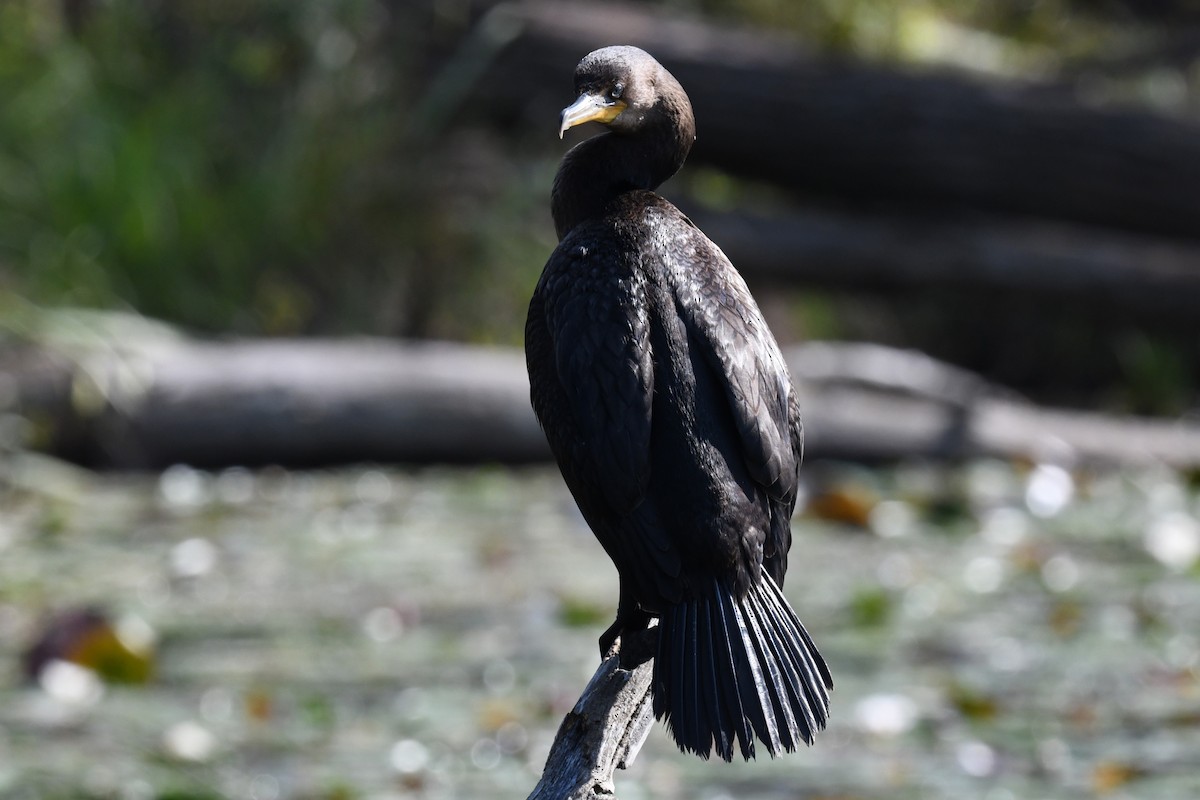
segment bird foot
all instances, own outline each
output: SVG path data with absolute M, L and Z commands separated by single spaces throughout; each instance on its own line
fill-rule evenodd
M 647 631 L 652 617 L 640 611 L 626 617 L 618 616 L 617 620 L 601 635 L 599 642 L 602 661 L 615 656 L 620 656 L 622 669 L 631 669 L 653 657 L 657 637 L 656 632 Z

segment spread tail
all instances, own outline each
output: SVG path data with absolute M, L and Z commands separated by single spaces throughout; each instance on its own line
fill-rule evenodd
M 800 741 L 812 745 L 815 733 L 826 725 L 832 679 L 825 661 L 772 578 L 764 571 L 759 582 L 743 598 L 735 598 L 730 590 L 714 578 L 710 591 L 672 607 L 661 617 L 658 647 L 654 665 L 653 700 L 655 715 L 666 722 L 679 747 L 707 759 L 713 748 L 726 761 L 732 760 L 735 739 L 744 759 L 754 758 L 756 735 L 772 756 L 795 750 Z

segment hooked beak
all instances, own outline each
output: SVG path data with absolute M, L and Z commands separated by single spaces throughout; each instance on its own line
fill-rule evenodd
M 584 93 L 577 100 L 561 112 L 560 140 L 568 129 L 587 122 L 595 121 L 605 124 L 610 123 L 627 108 L 627 103 L 623 100 L 611 100 L 600 95 Z

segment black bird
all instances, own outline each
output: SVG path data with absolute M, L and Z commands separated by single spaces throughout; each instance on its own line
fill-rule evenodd
M 654 189 L 681 168 L 696 136 L 691 104 L 677 80 L 646 52 L 619 45 L 594 51 L 582 60 L 574 73 L 578 99 L 562 112 L 560 132 L 592 120 L 610 129 L 575 146 L 565 155 L 552 189 L 552 211 L 559 239 L 533 294 L 525 332 L 532 403 L 569 488 L 584 517 L 620 572 L 620 596 L 616 620 L 599 641 L 604 656 L 622 633 L 640 631 L 659 619 L 653 681 L 653 709 L 668 725 L 681 750 L 732 759 L 735 740 L 744 758 L 753 758 L 755 735 L 773 756 L 812 739 L 827 721 L 831 680 L 829 669 L 782 593 L 802 449 L 802 426 L 795 395 L 781 352 L 742 278 L 719 248 Z

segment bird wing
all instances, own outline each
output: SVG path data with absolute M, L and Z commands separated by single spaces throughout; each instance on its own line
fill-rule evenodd
M 771 498 L 784 501 L 788 517 L 794 504 L 802 440 L 802 429 L 791 380 L 781 352 L 746 285 L 723 252 L 684 216 L 687 224 L 674 227 L 678 232 L 669 245 L 668 262 L 672 265 L 678 310 L 695 344 L 701 349 L 707 362 L 724 380 L 746 467 Z
M 644 276 L 614 258 L 603 247 L 589 246 L 586 235 L 579 235 L 553 254 L 537 290 L 559 384 L 563 390 L 570 419 L 558 426 L 542 421 L 553 446 L 576 451 L 569 462 L 585 472 L 577 477 L 590 491 L 601 490 L 610 510 L 627 514 L 643 500 L 650 472 L 650 435 L 653 376 Z

